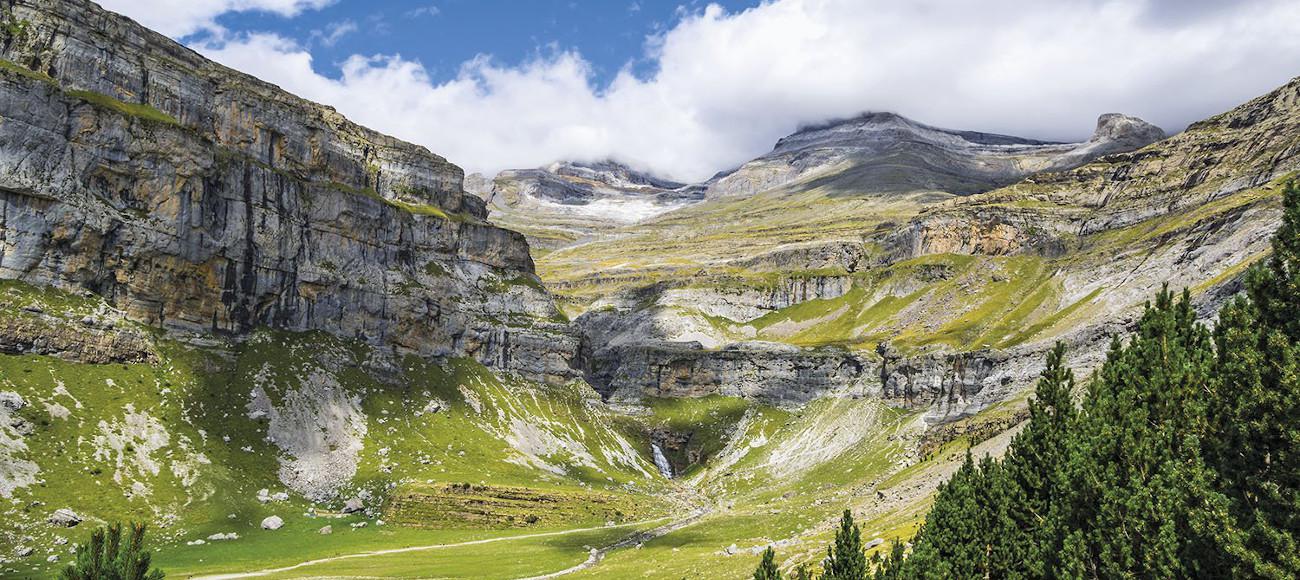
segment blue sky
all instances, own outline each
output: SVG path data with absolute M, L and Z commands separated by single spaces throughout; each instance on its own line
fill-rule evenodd
M 683 15 L 701 12 L 707 4 L 699 1 L 647 0 L 408 0 L 342 1 L 289 18 L 269 12 L 231 12 L 216 17 L 216 22 L 229 31 L 272 31 L 310 47 L 318 72 L 337 76 L 339 63 L 354 54 L 397 54 L 421 62 L 435 82 L 455 77 L 462 63 L 484 54 L 505 65 L 515 65 L 558 50 L 578 51 L 592 66 L 593 84 L 606 85 L 622 67 L 631 66 L 640 77 L 652 73 L 656 63 L 646 55 L 646 39 L 670 29 Z M 731 13 L 759 4 L 758 0 L 713 0 Z M 202 38 L 202 32 L 188 40 Z
M 1115 112 L 1139 116 L 1172 132 L 1276 88 L 1300 73 L 1300 3 L 1293 0 L 978 0 L 639 0 L 411 0 L 98 0 L 226 65 L 270 81 L 294 93 L 334 107 L 357 122 L 426 147 L 473 173 L 536 167 L 555 161 L 612 159 L 680 181 L 700 180 L 767 152 L 776 140 L 803 125 L 870 111 L 892 111 L 932 125 L 1060 141 L 1087 140 L 1100 114 Z

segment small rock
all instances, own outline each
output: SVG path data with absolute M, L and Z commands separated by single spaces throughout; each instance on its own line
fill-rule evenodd
M 865 544 L 865 548 L 868 549 L 874 548 L 883 544 L 884 544 L 884 539 L 876 537 L 869 541 Z
M 40 314 L 44 313 L 44 311 L 41 307 L 34 305 L 28 305 L 23 307 L 22 306 L 22 310 L 29 313 Z
M 16 392 L 10 391 L 0 391 L 0 408 L 12 411 L 16 411 L 20 410 L 26 406 L 26 402 L 24 398 Z
M 318 532 L 321 535 L 328 535 L 332 534 L 332 526 L 326 525 L 319 529 Z
M 353 498 L 346 501 L 342 511 L 345 514 L 349 514 L 358 512 L 365 508 L 362 500 L 358 498 Z
M 281 491 L 271 495 L 271 501 L 286 501 L 289 499 L 289 495 L 285 492 Z
M 724 551 L 728 556 L 733 555 L 737 553 L 738 549 L 737 545 L 733 543 L 727 547 Z
M 437 399 L 433 399 L 426 404 L 422 410 L 422 413 L 433 414 L 438 413 L 447 407 L 444 401 Z
M 279 530 L 283 525 L 283 520 L 277 516 L 270 516 L 262 520 L 261 525 L 262 528 L 268 530 Z
M 15 549 L 15 555 L 20 558 L 26 558 L 34 553 L 34 548 L 27 546 L 20 546 Z
M 66 508 L 61 508 L 53 513 L 47 520 L 49 524 L 64 527 L 73 527 L 82 522 L 82 518 L 70 509 Z
M 95 326 L 96 322 L 95 318 L 91 316 L 86 316 L 81 319 L 81 323 L 86 326 Z
M 68 543 L 68 539 L 65 537 L 56 537 L 54 541 L 55 546 L 56 545 L 65 545 Z
M 51 555 L 47 558 L 47 562 L 51 563 L 55 563 L 59 561 L 59 556 L 57 555 Z
M 367 522 L 363 521 L 362 522 L 358 522 L 351 524 L 351 527 L 355 529 L 363 528 L 367 526 Z
M 218 533 L 210 535 L 207 539 L 210 541 L 214 541 L 237 540 L 240 536 L 235 532 L 229 532 L 227 533 Z
M 190 546 L 195 546 L 204 545 L 206 542 L 202 539 L 196 539 L 185 543 Z

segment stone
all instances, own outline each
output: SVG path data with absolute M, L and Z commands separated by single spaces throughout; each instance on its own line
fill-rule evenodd
M 871 549 L 884 544 L 884 540 L 878 537 L 870 540 L 863 546 L 867 549 Z
M 284 524 L 283 520 L 278 516 L 273 515 L 262 520 L 261 525 L 262 529 L 269 530 L 279 530 Z
M 317 531 L 321 535 L 328 535 L 332 534 L 332 526 L 328 525 L 322 527 Z
M 362 500 L 354 497 L 346 501 L 344 506 L 340 512 L 344 514 L 350 514 L 362 511 L 364 508 L 364 504 Z
M 61 527 L 74 527 L 82 522 L 82 518 L 72 510 L 67 508 L 62 508 L 55 511 L 48 517 L 47 522 L 53 525 Z
M 19 546 L 14 550 L 15 555 L 20 558 L 24 558 L 28 557 L 34 553 L 34 548 L 27 546 Z
M 235 540 L 239 539 L 238 533 L 234 532 L 229 532 L 225 533 L 216 533 L 208 536 L 207 539 L 209 541 L 222 541 Z

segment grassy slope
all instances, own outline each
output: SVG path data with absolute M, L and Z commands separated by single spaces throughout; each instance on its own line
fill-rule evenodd
M 581 384 L 551 387 L 497 377 L 472 360 L 453 360 L 441 365 L 409 357 L 390 367 L 368 348 L 323 335 L 263 332 L 241 345 L 195 347 L 163 342 L 161 365 L 90 365 L 31 355 L 0 355 L 0 391 L 17 391 L 29 404 L 18 414 L 36 427 L 15 459 L 39 463 L 38 484 L 18 489 L 12 498 L 0 502 L 0 544 L 40 548 L 18 571 L 12 564 L 0 566 L 10 574 L 47 572 L 46 555 L 59 554 L 67 562 L 70 545 L 56 546 L 56 536 L 79 542 L 100 522 L 142 519 L 155 523 L 156 558 L 174 577 L 193 572 L 278 565 L 348 551 L 603 525 L 607 521 L 628 522 L 662 516 L 670 506 L 643 499 L 667 488 L 648 460 L 648 443 L 592 399 L 594 393 Z M 531 524 L 523 513 L 514 522 L 478 526 L 434 525 L 426 530 L 373 525 L 382 512 L 333 517 L 342 499 L 316 505 L 294 494 L 289 501 L 264 504 L 256 499 L 258 489 L 284 490 L 278 479 L 280 449 L 267 440 L 268 421 L 249 419 L 247 406 L 251 385 L 263 385 L 277 404 L 295 392 L 303 378 L 319 371 L 334 377 L 345 392 L 358 397 L 367 429 L 355 476 L 339 498 L 365 490 L 380 498 L 440 482 L 529 488 L 576 509 L 538 510 Z M 5 283 L 48 309 L 92 312 L 100 306 L 92 299 Z M 43 523 L 49 511 L 69 506 L 87 519 L 80 527 L 62 530 Z M 187 541 L 225 532 L 239 532 L 240 540 L 188 547 Z M 258 528 L 262 517 L 279 514 L 286 522 L 284 529 L 269 533 Z M 438 413 L 415 413 L 434 397 L 447 405 Z M 609 510 L 586 510 L 594 493 L 608 500 Z M 329 523 L 336 532 L 320 537 L 315 530 Z M 369 520 L 369 527 L 354 531 L 348 524 Z

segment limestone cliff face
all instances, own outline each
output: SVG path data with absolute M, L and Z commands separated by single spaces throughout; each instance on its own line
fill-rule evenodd
M 0 80 L 0 278 L 96 292 L 133 319 L 179 332 L 244 334 L 262 325 L 295 330 L 317 330 L 428 355 L 468 354 L 499 368 L 554 379 L 567 378 L 577 343 L 536 281 L 526 242 L 520 234 L 487 224 L 483 202 L 462 192 L 463 171 L 435 154 L 349 122 L 334 110 L 290 95 L 274 86 L 213 63 L 166 38 L 83 0 L 23 0 L 12 3 L 11 16 L 26 26 L 5 35 L 0 57 L 6 60 Z

